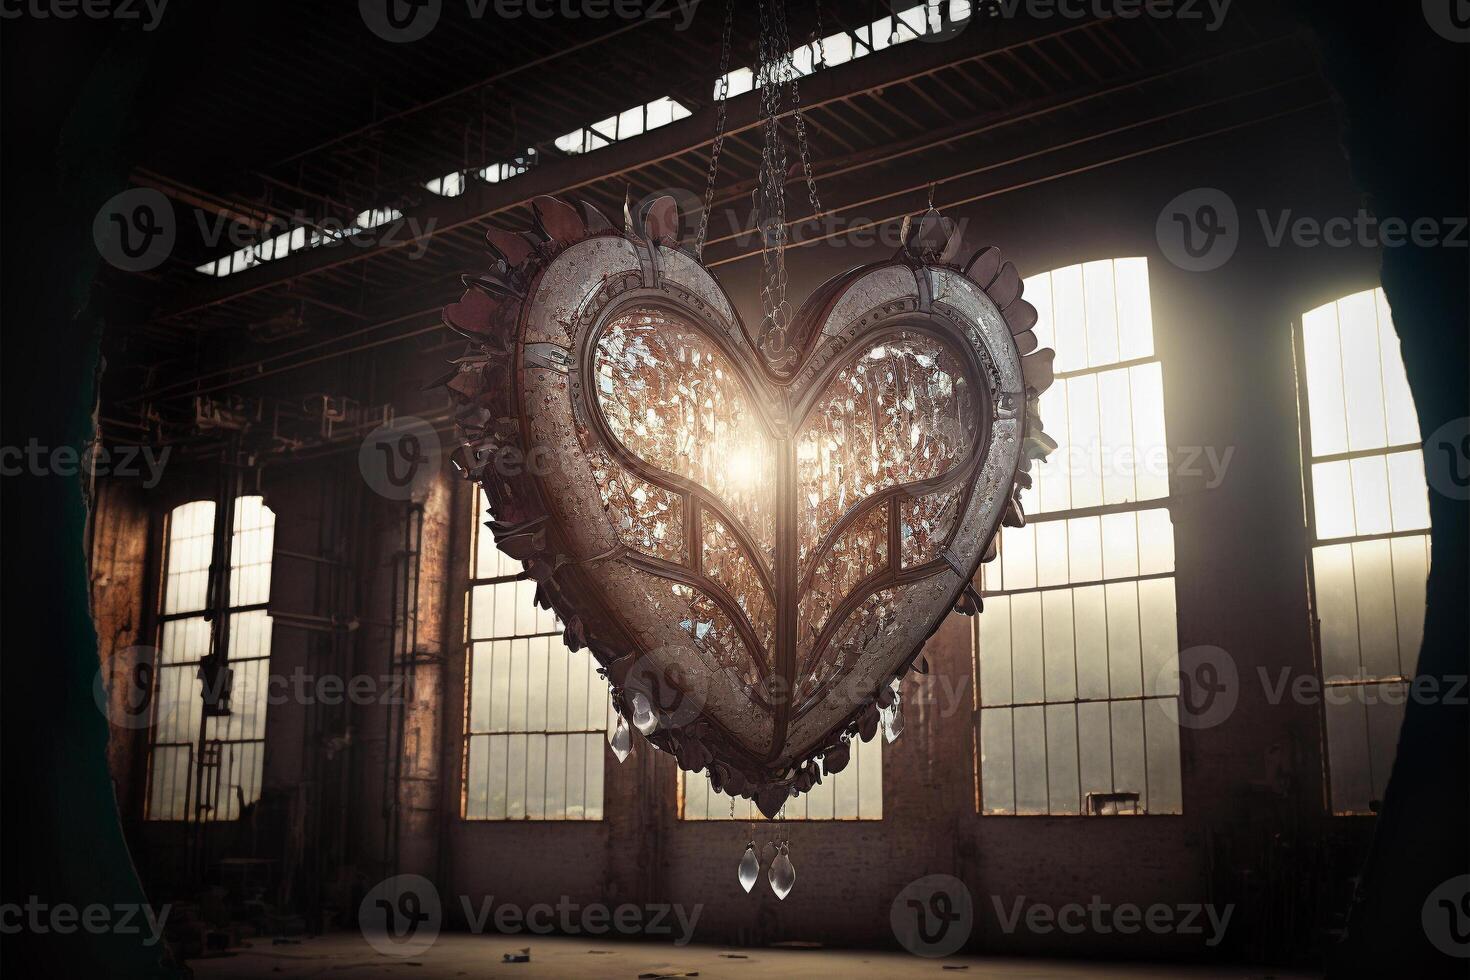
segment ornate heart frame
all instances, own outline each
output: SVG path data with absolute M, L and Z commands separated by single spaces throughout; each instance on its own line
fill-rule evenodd
M 613 705 L 688 771 L 708 770 L 715 789 L 754 800 L 767 816 L 849 762 L 851 737 L 872 738 L 901 678 L 951 609 L 974 615 L 981 603 L 971 582 L 981 562 L 995 557 L 999 525 L 1024 523 L 1018 498 L 1032 464 L 1056 447 L 1041 429 L 1036 399 L 1052 380 L 1052 350 L 1035 351 L 1036 310 L 1022 298 L 1019 274 L 993 247 L 980 250 L 963 269 L 949 261 L 959 244 L 953 224 L 932 212 L 904 231 L 905 245 L 893 259 L 852 270 L 818 287 L 792 321 L 789 344 L 778 350 L 749 334 L 717 280 L 676 242 L 679 217 L 672 198 L 658 199 L 618 230 L 597 210 L 542 196 L 534 202 L 535 229 L 520 235 L 493 229 L 486 236 L 496 260 L 443 315 L 445 324 L 471 342 L 446 384 L 456 408 L 458 470 L 484 487 L 491 503 L 496 544 L 538 582 L 537 604 L 557 611 L 572 649 L 588 646 L 613 686 Z M 918 480 L 882 482 L 902 462 Z

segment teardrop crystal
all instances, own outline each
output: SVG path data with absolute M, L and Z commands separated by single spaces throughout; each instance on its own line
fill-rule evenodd
M 650 734 L 657 728 L 657 719 L 646 696 L 635 691 L 631 698 L 633 721 L 634 726 L 644 735 Z
M 768 879 L 772 890 L 778 899 L 784 900 L 793 888 L 796 877 L 794 867 L 789 857 L 787 846 L 783 845 L 772 864 L 768 873 Z
M 891 707 L 882 710 L 881 714 L 886 741 L 891 744 L 899 737 L 903 730 L 904 726 L 903 714 L 900 706 L 896 701 Z
M 757 881 L 759 869 L 759 861 L 754 848 L 753 842 L 747 844 L 747 847 L 738 867 L 739 881 L 745 892 L 749 893 Z
M 610 747 L 620 763 L 624 761 L 632 752 L 633 748 L 630 729 L 626 717 L 618 712 L 615 725 L 608 735 Z

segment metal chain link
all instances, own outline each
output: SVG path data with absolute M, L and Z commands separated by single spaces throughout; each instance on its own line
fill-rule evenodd
M 779 15 L 782 49 L 785 53 L 785 65 L 792 92 L 793 113 L 798 145 L 808 192 L 809 201 L 814 219 L 821 214 L 821 207 L 811 160 L 804 116 L 801 105 L 798 82 L 798 75 L 793 60 L 783 5 Z M 818 37 L 820 42 L 820 2 L 817 6 Z
M 814 70 L 817 63 L 825 67 L 824 33 L 821 0 L 814 0 L 816 61 L 814 63 Z
M 783 107 L 783 89 L 789 86 L 797 145 L 813 218 L 822 214 L 801 101 L 784 0 L 759 0 L 761 27 L 758 68 L 764 126 L 764 142 L 758 187 L 754 195 L 758 226 L 762 236 L 763 283 L 761 288 L 763 313 L 760 348 L 773 367 L 782 368 L 794 360 L 796 352 L 787 344 L 791 313 L 786 297 L 787 276 L 784 255 L 789 236 L 785 210 L 786 148 L 780 137 L 779 117 Z M 817 0 L 814 68 L 825 61 L 820 4 Z
M 762 246 L 763 279 L 761 289 L 763 318 L 759 341 L 761 351 L 772 366 L 779 369 L 793 361 L 796 353 L 790 349 L 787 338 L 790 313 L 785 297 L 786 275 L 784 256 L 787 234 L 784 192 L 786 169 L 786 155 L 779 128 L 782 83 L 788 51 L 782 47 L 781 31 L 783 0 L 759 0 L 761 23 L 758 66 L 764 129 L 764 141 L 758 185 L 753 193 Z
M 696 258 L 702 262 L 702 254 L 708 231 L 709 219 L 713 204 L 714 192 L 727 121 L 729 77 L 729 64 L 734 0 L 726 0 L 721 42 L 721 54 L 719 68 L 719 87 L 717 97 L 716 135 L 713 143 L 702 210 L 695 243 Z

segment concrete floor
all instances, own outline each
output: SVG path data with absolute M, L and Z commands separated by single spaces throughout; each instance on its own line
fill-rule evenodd
M 276 947 L 266 938 L 222 957 L 189 961 L 198 980 L 233 980 L 237 978 L 390 977 L 419 980 L 466 977 L 554 978 L 558 979 L 680 977 L 697 974 L 700 980 L 752 980 L 769 977 L 796 980 L 883 980 L 895 977 L 964 977 L 973 980 L 1008 980 L 1180 978 L 1191 980 L 1288 980 L 1309 975 L 1270 970 L 1194 968 L 1164 965 L 1055 960 L 960 957 L 931 960 L 900 953 L 840 950 L 729 949 L 709 946 L 622 942 L 597 944 L 577 937 L 515 937 L 445 933 L 421 955 L 396 957 L 377 954 L 357 933 L 341 933 Z M 530 946 L 530 963 L 503 963 L 501 955 Z

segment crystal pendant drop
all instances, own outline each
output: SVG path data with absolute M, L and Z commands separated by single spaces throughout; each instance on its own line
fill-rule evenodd
M 630 729 L 626 718 L 623 714 L 617 713 L 615 727 L 610 731 L 608 736 L 610 747 L 620 763 L 624 761 L 632 752 L 633 748 Z
M 634 726 L 644 735 L 651 734 L 657 727 L 657 719 L 646 696 L 635 691 L 631 698 L 633 721 Z
M 745 892 L 749 893 L 757 881 L 759 869 L 759 861 L 752 841 L 747 846 L 738 868 L 739 881 Z
M 783 900 L 790 892 L 794 885 L 796 876 L 794 867 L 789 857 L 788 846 L 783 844 L 769 870 L 768 879 L 773 892 L 778 898 Z
M 892 706 L 882 711 L 882 718 L 886 741 L 891 744 L 900 736 L 904 727 L 904 722 L 901 707 L 896 703 Z

